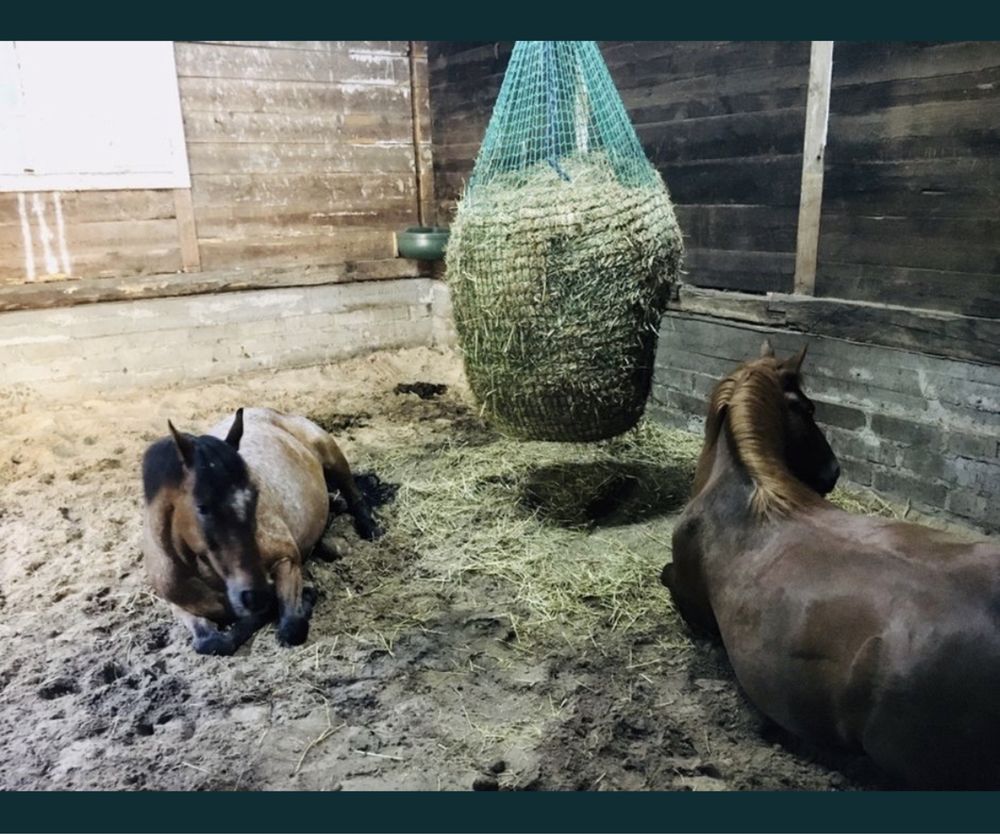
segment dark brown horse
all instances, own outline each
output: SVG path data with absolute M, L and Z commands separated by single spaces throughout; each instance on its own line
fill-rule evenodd
M 315 595 L 303 587 L 302 562 L 322 536 L 329 516 L 329 489 L 339 490 L 350 508 L 359 534 L 370 539 L 380 534 L 367 502 L 356 486 L 348 464 L 332 437 L 308 419 L 259 408 L 238 410 L 234 419 L 224 420 L 200 438 L 179 432 L 169 423 L 170 435 L 151 445 L 143 459 L 143 475 L 146 504 L 143 547 L 147 570 L 155 591 L 171 603 L 176 614 L 190 628 L 196 652 L 230 655 L 272 616 L 277 603 L 279 640 L 290 646 L 305 642 Z
M 741 687 L 762 712 L 788 731 L 815 744 L 845 747 L 867 753 L 886 773 L 916 788 L 1000 789 L 1000 546 L 985 540 L 971 543 L 929 528 L 893 520 L 851 515 L 823 499 L 840 474 L 836 458 L 813 420 L 813 407 L 800 388 L 799 370 L 804 354 L 778 362 L 766 342 L 761 358 L 740 367 L 719 384 L 712 396 L 692 498 L 673 535 L 673 561 L 662 573 L 678 610 L 694 630 L 719 634 Z

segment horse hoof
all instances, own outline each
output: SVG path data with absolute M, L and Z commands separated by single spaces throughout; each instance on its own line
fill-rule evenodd
M 385 533 L 384 529 L 370 517 L 368 518 L 358 519 L 356 523 L 356 528 L 359 535 L 364 539 L 369 541 L 373 541 L 382 537 Z
M 295 646 L 303 644 L 307 640 L 309 629 L 309 620 L 305 617 L 290 617 L 281 621 L 278 628 L 278 637 L 281 644 L 287 646 Z
M 315 587 L 308 586 L 303 588 L 302 595 L 302 607 L 305 613 L 304 616 L 307 617 L 311 614 L 319 597 L 318 592 Z
M 196 653 L 204 655 L 223 656 L 232 655 L 236 648 L 231 639 L 223 634 L 212 634 L 194 639 L 193 643 L 193 647 Z

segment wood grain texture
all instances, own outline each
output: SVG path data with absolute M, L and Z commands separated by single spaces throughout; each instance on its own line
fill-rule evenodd
M 802 332 L 858 342 L 876 344 L 961 360 L 1000 366 L 1000 320 L 938 311 L 911 309 L 890 305 L 776 293 L 763 296 L 681 286 L 677 298 L 670 303 L 674 311 L 784 327 Z
M 839 295 L 924 309 L 943 310 L 996 318 L 1000 309 L 1000 252 L 997 221 L 1000 193 L 1000 44 L 983 42 L 837 44 L 831 99 L 830 127 L 819 251 L 817 294 L 828 298 Z
M 428 138 L 414 147 L 414 117 L 429 121 L 426 47 L 418 44 L 414 57 L 419 77 L 411 78 L 411 43 L 403 41 L 177 42 L 175 53 L 192 180 L 191 191 L 83 192 L 60 194 L 71 278 L 77 280 L 78 292 L 59 289 L 60 299 L 128 298 L 128 280 L 147 296 L 162 290 L 171 294 L 211 286 L 212 281 L 176 273 L 203 270 L 215 274 L 250 268 L 252 281 L 275 268 L 339 270 L 338 264 L 383 262 L 393 256 L 392 231 L 415 221 L 419 199 L 432 200 L 430 189 L 416 187 L 417 162 L 430 169 L 434 154 Z M 0 195 L 0 284 L 25 283 L 29 266 L 18 195 Z M 42 221 L 31 217 L 35 281 L 66 275 L 58 252 L 42 251 Z M 32 289 L 16 303 L 48 303 L 46 293 Z M 42 216 L 50 232 L 56 228 L 55 210 L 49 197 Z M 393 273 L 416 274 L 420 271 L 401 261 Z M 414 85 L 421 91 L 421 102 L 412 101 Z
M 793 272 L 809 59 L 809 42 L 633 42 L 601 42 L 600 48 L 647 155 L 662 172 L 678 210 L 687 251 L 685 280 L 700 285 L 761 291 L 790 289 Z M 450 217 L 469 177 L 509 60 L 511 42 L 430 44 L 429 61 L 433 117 L 435 185 L 440 216 Z
M 819 231 L 822 207 L 825 150 L 826 146 L 833 61 L 833 41 L 814 41 L 811 50 L 809 81 L 804 139 L 794 283 L 795 292 L 810 295 L 814 294 L 818 253 Z

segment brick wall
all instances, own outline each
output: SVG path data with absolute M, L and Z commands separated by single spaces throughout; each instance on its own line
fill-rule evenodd
M 948 360 L 914 352 L 678 315 L 669 315 L 663 320 L 651 412 L 661 420 L 700 431 L 708 396 L 717 381 L 740 362 L 757 355 L 763 338 L 768 335 L 779 354 L 792 352 L 808 342 L 810 351 L 804 368 L 806 392 L 817 402 L 817 417 L 841 461 L 845 480 L 869 487 L 902 504 L 908 501 L 914 509 L 991 532 L 1000 532 L 1000 367 Z

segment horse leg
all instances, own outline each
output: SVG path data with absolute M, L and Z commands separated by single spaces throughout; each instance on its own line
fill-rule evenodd
M 225 631 L 221 630 L 215 621 L 190 612 L 176 605 L 172 605 L 175 614 L 188 628 L 192 636 L 192 645 L 195 651 L 200 654 L 226 656 L 234 654 L 249 638 L 268 622 L 271 614 L 255 614 L 238 619 Z
M 316 591 L 311 588 L 304 588 L 301 556 L 293 542 L 284 555 L 276 559 L 271 569 L 279 605 L 278 638 L 282 644 L 290 646 L 300 645 L 307 640 L 309 629 L 309 622 L 316 599 Z
M 379 538 L 384 532 L 373 517 L 370 506 L 356 485 L 348 462 L 334 440 L 328 434 L 320 444 L 320 449 L 325 478 L 328 486 L 338 490 L 345 499 L 354 520 L 355 528 L 360 536 L 368 541 Z
M 379 537 L 384 533 L 374 519 L 370 506 L 355 483 L 349 464 L 333 437 L 327 432 L 307 418 L 294 416 L 281 416 L 279 424 L 315 451 L 321 462 L 327 487 L 331 491 L 338 491 L 344 498 L 353 517 L 356 530 L 363 539 L 371 540 Z
M 693 593 L 683 579 L 683 574 L 674 563 L 667 563 L 661 573 L 661 582 L 670 592 L 672 602 L 691 632 L 693 636 L 704 638 L 719 638 L 719 628 L 711 608 L 703 594 Z
M 176 615 L 188 628 L 192 636 L 192 644 L 195 651 L 201 654 L 230 655 L 236 652 L 253 634 L 267 623 L 273 615 L 273 611 L 266 611 L 236 619 L 227 631 L 220 630 L 218 623 L 233 620 L 233 614 L 224 593 L 214 590 L 196 576 L 182 576 L 175 573 L 166 594 Z

